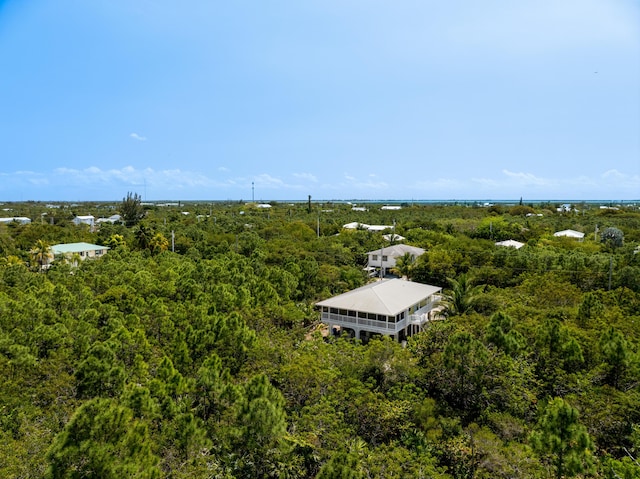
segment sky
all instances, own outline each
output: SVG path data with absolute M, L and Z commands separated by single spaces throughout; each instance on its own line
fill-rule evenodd
M 541 200 L 640 200 L 640 4 L 635 0 L 419 0 L 191 1 L 147 0 L 0 0 L 0 201 L 118 201 L 133 191 L 146 200 L 297 200 L 408 199 L 423 200 L 508 199 Z

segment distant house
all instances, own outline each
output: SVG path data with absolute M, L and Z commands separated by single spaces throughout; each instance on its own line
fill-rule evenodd
M 568 237 L 583 240 L 585 233 L 569 229 L 565 230 L 559 231 L 555 233 L 554 234 L 555 237 Z
M 54 255 L 54 259 L 60 257 L 69 257 L 77 253 L 82 260 L 89 258 L 98 258 L 104 256 L 110 248 L 106 246 L 102 246 L 83 242 L 78 243 L 58 244 L 51 246 L 51 251 Z
M 400 235 L 396 234 L 386 234 L 382 235 L 383 239 L 390 242 L 392 241 L 396 242 L 397 241 L 402 241 L 406 239 L 406 238 Z
M 73 223 L 77 225 L 86 224 L 92 226 L 94 226 L 95 222 L 95 217 L 91 215 L 85 215 L 83 216 L 77 216 L 72 219 Z
M 511 247 L 517 249 L 519 249 L 525 245 L 524 243 L 519 242 L 515 240 L 506 240 L 504 241 L 500 241 L 495 243 L 496 246 Z
M 374 232 L 379 231 L 383 231 L 387 229 L 392 229 L 394 226 L 380 225 L 371 225 L 357 222 L 354 222 L 343 225 L 343 228 L 348 229 L 361 229 Z
M 100 218 L 96 220 L 96 223 L 109 223 L 114 224 L 118 222 L 122 221 L 121 215 L 117 214 L 115 214 L 107 218 Z
M 255 207 L 260 208 L 264 208 L 268 209 L 272 207 L 272 205 L 267 203 L 260 203 L 255 205 L 257 206 Z
M 416 333 L 429 321 L 436 318 L 435 308 L 439 297 L 440 287 L 433 286 L 399 279 L 390 279 L 371 283 L 351 291 L 317 303 L 321 313 L 321 321 L 329 326 L 329 331 L 336 332 L 338 328 L 351 332 L 356 339 L 365 339 L 374 334 L 389 335 L 397 341 L 401 341 Z
M 400 210 L 401 208 L 401 206 L 395 205 L 385 205 L 381 207 L 381 210 Z
M 403 244 L 395 244 L 373 251 L 368 252 L 368 261 L 367 268 L 371 270 L 381 268 L 385 271 L 396 266 L 396 260 L 408 253 L 414 260 L 419 256 L 425 253 L 424 249 Z
M 31 223 L 31 219 L 26 217 L 10 217 L 8 218 L 0 218 L 0 223 L 8 224 L 11 223 L 15 222 L 21 224 L 27 224 Z

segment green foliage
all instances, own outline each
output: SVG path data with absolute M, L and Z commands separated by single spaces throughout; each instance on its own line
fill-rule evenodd
M 479 285 L 475 286 L 466 274 L 462 274 L 456 279 L 448 278 L 449 288 L 444 291 L 440 303 L 443 307 L 442 314 L 447 317 L 465 314 L 473 311 L 478 306 L 482 292 L 484 289 L 484 285 Z
M 493 344 L 504 351 L 508 355 L 515 355 L 524 348 L 524 337 L 517 331 L 513 329 L 513 320 L 506 313 L 498 312 L 493 315 L 487 328 L 486 341 Z
M 132 226 L 138 223 L 144 216 L 144 210 L 142 204 L 142 198 L 136 193 L 128 192 L 126 198 L 123 198 L 119 211 L 123 221 L 126 226 Z
M 559 478 L 566 477 L 573 477 L 580 473 L 589 471 L 593 462 L 592 452 L 593 444 L 585 427 L 578 422 L 578 412 L 561 398 L 555 398 L 549 402 L 540 417 L 535 430 L 531 437 L 531 441 L 535 450 L 549 461 L 555 472 L 555 477 Z
M 147 426 L 139 420 L 134 420 L 130 410 L 109 399 L 93 399 L 80 407 L 60 434 L 56 437 L 47 454 L 49 465 L 46 477 L 53 479 L 72 478 L 85 478 L 118 479 L 124 477 L 150 479 L 162 477 L 157 467 L 158 459 L 151 451 Z
M 610 249 L 618 248 L 622 246 L 624 241 L 624 234 L 619 228 L 613 227 L 609 227 L 604 229 L 601 234 L 601 241 Z
M 579 434 L 567 444 L 578 445 L 582 423 L 592 437 L 580 474 L 596 477 L 633 477 L 639 445 L 634 433 L 640 421 L 639 371 L 640 263 L 632 242 L 640 239 L 640 213 L 630 209 L 606 217 L 608 224 L 626 232 L 626 244 L 610 249 L 591 235 L 582 242 L 557 240 L 550 233 L 568 228 L 592 231 L 603 221 L 600 212 L 581 207 L 584 215 L 562 215 L 543 205 L 527 206 L 543 216 L 521 216 L 528 209 L 482 208 L 475 205 L 406 206 L 392 214 L 372 206 L 357 219 L 372 224 L 392 224 L 412 244 L 429 250 L 405 271 L 416 280 L 443 286 L 451 277 L 449 318 L 428 323 L 403 346 L 383 336 L 364 343 L 344 338 L 326 338 L 314 302 L 365 284 L 366 253 L 380 247 L 379 233 L 343 230 L 341 226 L 354 220 L 350 205 L 323 205 L 318 238 L 316 213 L 309 215 L 305 206 L 273 204 L 269 212 L 230 203 L 209 205 L 187 203 L 176 207 L 150 207 L 135 228 L 101 223 L 98 231 L 73 227 L 71 207 L 49 212 L 54 224 L 0 225 L 0 477 L 51 477 L 150 477 L 197 478 L 270 477 L 310 478 L 338 471 L 368 477 L 496 478 L 549 477 L 561 466 L 568 477 L 575 461 L 561 449 L 551 449 L 549 436 L 567 437 L 542 409 L 536 422 L 536 405 L 556 395 L 580 411 L 580 422 L 568 428 Z M 43 269 L 29 252 L 40 239 L 47 244 L 82 241 L 114 246 L 102 259 L 81 261 L 75 269 L 58 261 Z M 520 250 L 495 247 L 485 230 L 492 235 L 508 232 L 528 244 Z M 109 216 L 118 205 L 96 204 L 82 210 L 98 216 Z M 22 214 L 34 217 L 46 211 L 44 205 L 32 204 Z M 169 252 L 166 238 L 175 231 L 175 253 Z M 611 263 L 612 290 L 607 290 Z
M 341 451 L 335 454 L 322 468 L 316 478 L 319 479 L 360 479 L 364 477 L 360 470 L 358 457 L 354 454 Z

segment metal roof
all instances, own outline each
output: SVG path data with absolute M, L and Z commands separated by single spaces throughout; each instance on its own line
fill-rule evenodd
M 440 291 L 443 288 L 399 279 L 391 279 L 374 282 L 340 295 L 318 302 L 316 306 L 321 306 L 386 315 L 395 316 L 415 304 Z
M 524 246 L 525 245 L 524 243 L 509 239 L 510 240 L 500 241 L 495 243 L 496 246 L 512 247 L 518 249 Z
M 88 251 L 106 250 L 110 249 L 109 247 L 92 244 L 84 242 L 78 242 L 80 243 L 58 244 L 51 246 L 51 249 L 54 254 L 58 254 L 77 253 Z
M 376 254 L 381 255 L 383 254 L 392 257 L 400 257 L 407 253 L 409 253 L 415 256 L 419 256 L 425 253 L 425 249 L 404 244 L 395 244 L 397 245 L 392 245 L 373 251 L 368 252 L 367 254 Z

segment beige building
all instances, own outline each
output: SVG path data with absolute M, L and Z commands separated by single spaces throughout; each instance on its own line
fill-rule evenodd
M 351 291 L 317 303 L 321 313 L 321 321 L 329 326 L 330 333 L 345 329 L 357 339 L 366 339 L 373 334 L 391 335 L 396 341 L 401 341 L 421 330 L 424 325 L 436 317 L 435 308 L 442 288 L 399 279 L 376 281 Z

